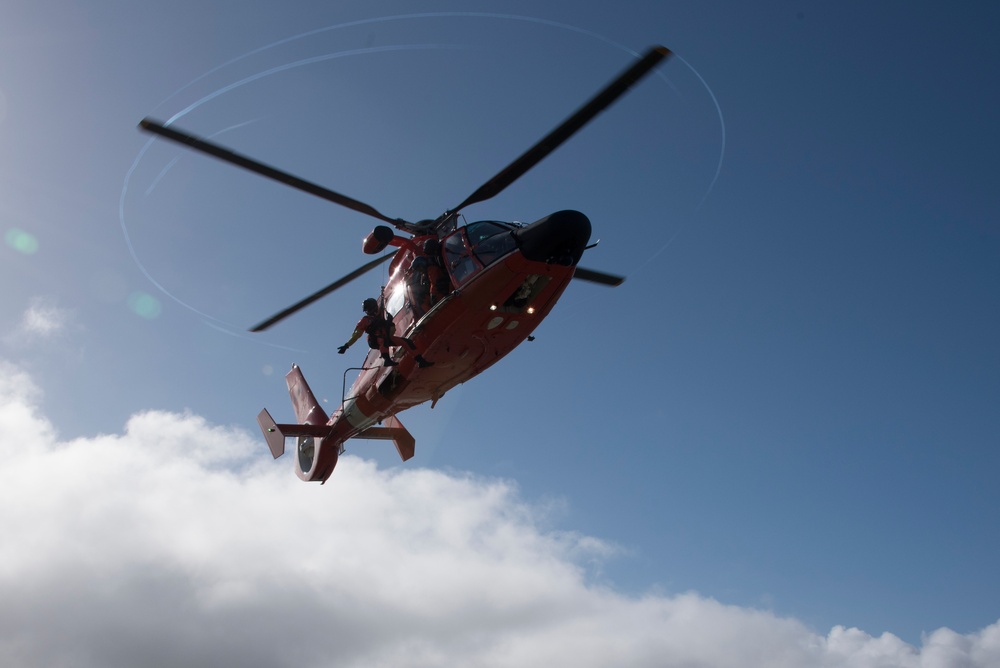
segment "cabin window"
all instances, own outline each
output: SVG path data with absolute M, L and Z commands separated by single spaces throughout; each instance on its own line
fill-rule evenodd
M 385 300 L 385 310 L 390 318 L 396 315 L 404 305 L 406 297 L 406 287 L 404 282 L 399 282 Z
M 480 265 L 469 250 L 465 235 L 465 228 L 461 228 L 452 233 L 445 241 L 444 246 L 447 265 L 456 285 L 460 285 L 476 272 Z

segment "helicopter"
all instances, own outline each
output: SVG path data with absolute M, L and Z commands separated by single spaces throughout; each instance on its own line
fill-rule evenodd
M 392 440 L 403 462 L 415 456 L 415 440 L 399 420 L 398 413 L 429 401 L 432 408 L 450 389 L 477 376 L 527 340 L 556 303 L 573 278 L 613 287 L 622 284 L 624 278 L 577 265 L 589 245 L 592 225 L 583 212 L 560 210 L 529 224 L 484 220 L 458 225 L 462 209 L 494 197 L 526 173 L 672 54 L 664 46 L 654 46 L 563 122 L 461 202 L 434 219 L 413 222 L 387 216 L 370 205 L 252 159 L 148 117 L 139 123 L 140 129 L 384 222 L 363 239 L 362 252 L 374 255 L 393 249 L 249 329 L 253 332 L 263 331 L 391 259 L 387 282 L 378 298 L 365 301 L 366 314 L 384 326 L 381 333 L 369 330 L 369 352 L 341 406 L 328 416 L 314 395 L 297 364 L 285 376 L 297 422 L 277 424 L 265 407 L 256 418 L 274 459 L 284 455 L 286 438 L 296 438 L 295 471 L 302 481 L 326 483 L 350 439 Z

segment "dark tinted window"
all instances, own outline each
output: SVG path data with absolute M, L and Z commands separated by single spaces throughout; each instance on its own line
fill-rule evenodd
M 468 240 L 474 254 L 484 265 L 488 265 L 516 248 L 516 242 L 511 232 L 512 228 L 509 224 L 492 221 L 479 221 L 468 225 L 465 229 Z

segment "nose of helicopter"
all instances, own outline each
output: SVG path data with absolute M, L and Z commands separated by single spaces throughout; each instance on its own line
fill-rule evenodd
M 517 230 L 514 233 L 523 256 L 529 260 L 571 266 L 575 266 L 580 259 L 589 241 L 591 233 L 591 225 L 589 220 L 583 213 L 572 210 L 565 210 L 554 213 Z

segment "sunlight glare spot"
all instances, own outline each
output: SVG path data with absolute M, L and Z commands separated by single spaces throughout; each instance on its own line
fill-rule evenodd
M 146 319 L 154 319 L 158 317 L 162 311 L 162 307 L 160 303 L 155 297 L 143 292 L 136 292 L 131 295 L 128 300 L 128 304 L 131 310 L 138 315 Z
M 26 255 L 31 255 L 37 252 L 39 247 L 38 239 L 29 233 L 17 228 L 11 228 L 5 235 L 5 240 L 8 245 L 16 251 Z

